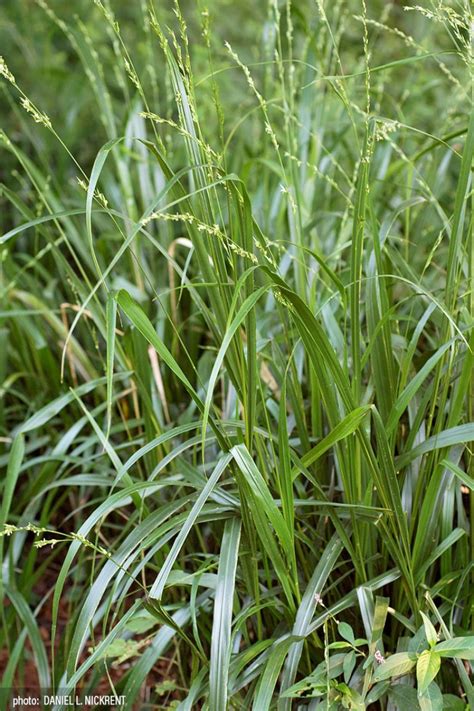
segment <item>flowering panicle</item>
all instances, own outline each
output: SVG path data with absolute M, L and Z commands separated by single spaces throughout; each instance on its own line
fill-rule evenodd
M 94 0 L 94 4 L 101 10 L 105 18 L 110 24 L 114 30 L 117 34 L 120 30 L 119 25 L 114 16 L 111 10 L 107 7 L 105 7 L 101 0 Z
M 51 546 L 52 549 L 57 543 L 65 542 L 63 540 L 59 539 L 42 539 L 37 541 L 33 544 L 35 548 L 39 548 L 38 549 L 42 548 L 46 546 Z
M 42 548 L 48 545 L 52 547 L 59 543 L 69 540 L 75 540 L 83 545 L 96 551 L 108 558 L 113 556 L 107 549 L 102 546 L 98 546 L 94 544 L 81 534 L 75 533 L 68 533 L 63 534 L 59 532 L 52 531 L 44 527 L 40 527 L 30 522 L 24 526 L 18 526 L 11 524 L 5 523 L 0 533 L 0 537 L 8 537 L 17 532 L 32 532 L 37 536 L 45 534 L 54 534 L 63 536 L 63 538 L 42 538 L 34 542 L 34 547 L 38 548 Z
M 94 198 L 97 199 L 106 209 L 108 206 L 108 201 L 103 193 L 96 189 L 94 192 Z M 77 181 L 81 188 L 87 193 L 88 187 L 86 181 L 79 177 L 76 177 Z
M 136 88 L 140 90 L 141 87 L 139 79 L 134 67 L 125 56 L 123 59 L 126 72 L 131 82 L 134 84 Z
M 227 247 L 239 256 L 249 259 L 253 264 L 258 264 L 258 260 L 255 255 L 247 251 L 227 237 L 221 230 L 218 224 L 210 225 L 201 221 L 193 215 L 189 213 L 167 213 L 158 211 L 152 213 L 140 223 L 144 226 L 148 225 L 151 221 L 160 219 L 165 221 L 184 222 L 192 225 L 196 228 L 198 232 L 203 232 L 211 236 L 217 237 L 223 241 Z
M 399 128 L 399 124 L 397 121 L 389 120 L 383 121 L 377 121 L 376 128 L 375 136 L 375 140 L 378 141 L 388 140 L 390 134 L 394 132 Z
M 51 121 L 48 116 L 44 113 L 39 111 L 25 95 L 20 100 L 22 107 L 32 116 L 34 121 L 43 125 L 47 128 L 51 129 L 52 125 Z
M 11 71 L 9 69 L 3 57 L 1 55 L 0 57 L 0 75 L 2 76 L 13 85 L 16 83 L 15 78 Z
M 291 302 L 284 296 L 280 290 L 276 288 L 273 292 L 276 300 L 277 301 L 282 305 L 290 310 L 294 309 L 293 308 Z
M 17 532 L 32 532 L 36 535 L 42 534 L 48 530 L 43 527 L 39 527 L 34 524 L 30 523 L 24 526 L 16 526 L 12 524 L 5 523 L 3 526 L 3 530 L 0 531 L 0 537 L 8 537 Z

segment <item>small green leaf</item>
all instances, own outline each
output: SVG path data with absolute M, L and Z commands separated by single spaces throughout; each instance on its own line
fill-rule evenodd
M 422 611 L 421 614 L 423 621 L 426 638 L 431 648 L 439 641 L 438 635 L 433 625 L 427 616 Z
M 352 650 L 345 656 L 343 665 L 344 682 L 349 683 L 351 677 L 356 663 L 356 653 Z
M 156 617 L 149 612 L 145 610 L 140 610 L 137 614 L 133 616 L 129 622 L 127 623 L 126 628 L 138 634 L 144 633 L 158 624 Z
M 341 637 L 350 643 L 353 644 L 355 640 L 354 634 L 352 629 L 350 625 L 345 622 L 340 622 L 338 625 L 338 632 Z
M 392 655 L 385 660 L 375 671 L 374 676 L 374 681 L 379 681 L 397 676 L 401 676 L 410 672 L 415 666 L 418 658 L 413 654 L 408 652 L 401 652 Z
M 119 659 L 122 662 L 140 653 L 140 643 L 135 640 L 127 640 L 120 638 L 118 638 L 111 643 L 106 649 L 103 654 L 103 657 Z
M 347 642 L 344 642 L 340 641 L 341 642 L 336 642 L 332 643 L 327 646 L 328 649 L 345 649 L 350 648 L 351 645 Z
M 156 694 L 159 696 L 164 696 L 170 692 L 175 691 L 178 687 L 177 683 L 171 679 L 166 679 L 160 683 L 155 685 L 154 689 Z
M 423 624 L 416 632 L 415 635 L 408 640 L 408 644 L 407 651 L 411 652 L 417 655 L 428 648 L 429 646 L 427 642 L 425 629 Z
M 432 682 L 427 689 L 424 694 L 418 697 L 420 707 L 421 711 L 443 711 L 443 699 L 442 694 L 439 688 L 436 683 Z
M 474 660 L 474 635 L 469 637 L 458 637 L 438 643 L 433 649 L 442 657 L 453 658 L 457 658 L 469 660 Z
M 389 691 L 389 696 L 390 700 L 395 707 L 397 711 L 419 711 L 420 708 L 416 691 L 414 688 L 405 684 L 396 684 L 391 687 Z
M 466 705 L 464 701 L 460 698 L 452 694 L 443 694 L 443 711 L 466 711 Z
M 314 696 L 324 694 L 327 690 L 327 679 L 336 679 L 342 672 L 346 654 L 337 654 L 330 657 L 328 663 L 325 661 L 321 662 L 312 673 L 295 684 L 287 688 L 284 692 L 280 693 L 280 698 L 293 698 L 301 696 L 301 694 L 309 692 Z
M 365 702 L 367 706 L 376 702 L 384 696 L 390 687 L 390 681 L 386 680 L 375 684 L 365 698 Z
M 436 676 L 440 668 L 441 658 L 439 654 L 431 650 L 425 650 L 420 655 L 418 659 L 416 671 L 418 686 L 418 692 L 420 695 L 424 694 L 428 687 Z
M 343 708 L 349 709 L 353 711 L 366 711 L 366 706 L 364 700 L 360 693 L 353 689 L 348 688 L 347 686 L 342 684 L 335 687 L 341 690 L 343 694 L 342 703 Z

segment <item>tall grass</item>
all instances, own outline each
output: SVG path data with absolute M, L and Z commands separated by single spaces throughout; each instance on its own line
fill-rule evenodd
M 38 0 L 25 18 L 13 2 L 4 9 L 2 177 L 0 418 L 3 476 L 0 549 L 3 607 L 2 643 L 7 652 L 2 687 L 25 680 L 32 656 L 41 687 L 94 689 L 104 677 L 127 698 L 126 707 L 241 709 L 290 711 L 292 686 L 323 663 L 323 694 L 313 674 L 298 708 L 462 708 L 474 702 L 469 652 L 448 654 L 432 686 L 418 675 L 418 698 L 384 680 L 379 656 L 426 650 L 439 639 L 469 638 L 473 628 L 473 443 L 474 439 L 472 177 L 474 122 L 472 107 L 472 10 L 467 2 L 435 3 L 420 7 L 375 2 L 271 2 L 248 10 L 221 2 L 185 4 L 78 3 L 79 16 L 63 19 L 61 4 Z M 334 642 L 345 652 L 344 683 L 328 670 Z M 164 685 L 145 695 L 165 657 Z M 365 637 L 367 651 L 353 642 Z

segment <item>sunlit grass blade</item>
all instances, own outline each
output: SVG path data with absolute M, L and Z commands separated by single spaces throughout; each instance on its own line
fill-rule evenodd
M 239 547 L 241 523 L 239 519 L 231 518 L 226 522 L 224 530 L 220 552 L 220 558 L 214 602 L 214 606 L 209 677 L 209 703 L 212 708 L 226 708 L 228 699 L 228 678 L 231 649 L 231 630 L 236 570 L 239 553 Z
M 197 498 L 187 518 L 162 567 L 158 576 L 152 586 L 149 593 L 149 597 L 154 599 L 161 600 L 163 592 L 167 579 L 175 561 L 195 521 L 211 492 L 228 465 L 232 458 L 230 453 L 220 459 L 213 472 Z

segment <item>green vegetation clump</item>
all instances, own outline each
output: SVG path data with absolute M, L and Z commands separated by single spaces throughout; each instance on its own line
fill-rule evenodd
M 1 55 L 0 298 L 0 550 L 2 611 L 0 685 L 124 695 L 126 708 L 280 711 L 303 710 L 460 711 L 474 707 L 471 663 L 474 658 L 474 267 L 472 170 L 474 149 L 472 5 L 466 0 L 424 0 L 425 6 L 375 0 L 176 1 L 78 0 L 70 10 L 59 0 L 3 0 L 0 16 Z

